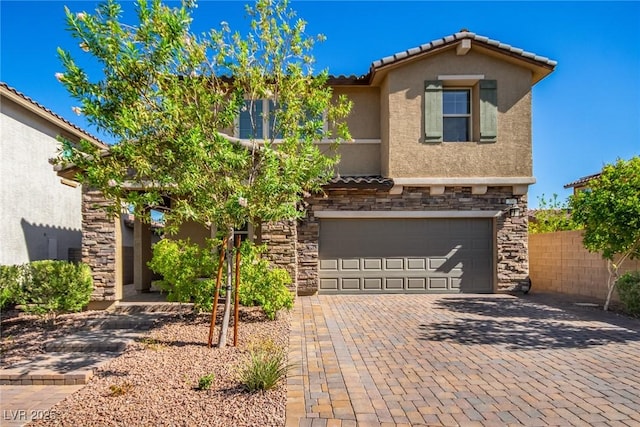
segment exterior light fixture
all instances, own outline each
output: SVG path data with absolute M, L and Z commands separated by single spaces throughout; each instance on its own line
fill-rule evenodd
M 507 198 L 509 199 L 505 199 L 505 203 L 509 208 L 508 212 L 510 217 L 519 217 L 520 215 L 520 209 L 517 204 L 517 199 L 513 198 Z

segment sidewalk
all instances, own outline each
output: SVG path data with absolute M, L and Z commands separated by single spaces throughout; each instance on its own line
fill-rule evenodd
M 0 405 L 1 409 L 0 420 L 0 425 L 4 427 L 17 427 L 22 426 L 34 419 L 39 418 L 44 418 L 55 419 L 56 413 L 50 410 L 55 404 L 84 387 L 83 385 L 0 385 Z

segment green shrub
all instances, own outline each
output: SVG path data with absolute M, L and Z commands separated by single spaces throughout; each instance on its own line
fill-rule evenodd
M 561 231 L 575 230 L 580 229 L 579 224 L 575 223 L 571 215 L 566 201 L 562 201 L 558 200 L 558 195 L 554 194 L 549 200 L 546 200 L 544 194 L 538 198 L 539 207 L 535 212 L 533 219 L 529 221 L 528 226 L 529 233 L 533 234 L 554 232 Z
M 80 311 L 89 303 L 93 287 L 93 280 L 89 266 L 81 263 L 77 264 L 65 261 L 44 260 L 31 262 L 24 267 L 23 285 L 19 300 L 25 312 L 40 315 L 55 315 L 66 312 L 75 312 Z
M 200 390 L 208 390 L 210 389 L 215 378 L 215 375 L 212 373 L 210 373 L 199 378 L 198 384 L 197 388 Z
M 152 259 L 148 264 L 151 270 L 163 276 L 163 280 L 157 282 L 158 286 L 167 292 L 167 300 L 186 303 L 193 302 L 195 311 L 210 310 L 212 305 L 212 297 L 215 287 L 215 280 L 210 279 L 217 270 L 218 261 L 215 248 L 219 241 L 209 239 L 205 249 L 196 244 L 192 244 L 189 240 L 178 240 L 164 239 L 154 245 Z
M 171 301 L 184 302 L 193 302 L 195 311 L 211 310 L 215 284 L 214 276 L 217 272 L 218 258 L 220 240 L 208 239 L 206 249 L 187 240 L 174 240 L 164 239 L 154 246 L 152 259 L 148 265 L 153 271 L 162 275 L 164 279 L 155 283 L 167 293 L 167 299 Z M 244 306 L 260 306 L 269 319 L 273 320 L 278 310 L 285 308 L 290 309 L 293 305 L 293 296 L 286 286 L 292 282 L 289 275 L 284 269 L 272 269 L 268 261 L 260 256 L 267 250 L 265 246 L 257 247 L 248 241 L 241 246 L 240 303 Z M 226 282 L 226 269 L 224 269 L 221 290 Z
M 4 266 L 0 266 L 0 310 L 12 304 L 14 304 L 19 300 L 22 282 L 23 272 L 23 266 L 17 265 Z
M 636 315 L 640 315 L 640 271 L 636 271 L 634 272 L 629 272 L 623 275 L 618 279 L 617 284 L 618 293 L 621 301 L 625 307 L 626 311 L 630 314 Z
M 253 392 L 260 390 L 268 390 L 274 387 L 288 372 L 293 366 L 286 363 L 286 353 L 283 349 L 276 346 L 270 342 L 266 342 L 265 345 L 257 345 L 249 349 L 249 357 L 240 368 L 239 373 L 239 381 L 248 391 Z
M 293 295 L 286 286 L 291 283 L 291 278 L 287 271 L 279 268 L 271 269 L 267 260 L 259 256 L 267 249 L 263 246 L 259 248 L 245 241 L 242 246 L 241 280 L 239 296 L 240 302 L 243 306 L 260 306 L 271 321 L 275 318 L 277 311 L 283 308 L 291 309 L 293 305 Z

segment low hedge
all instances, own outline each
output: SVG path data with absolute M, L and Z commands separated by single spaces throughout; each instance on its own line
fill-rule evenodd
M 80 311 L 89 303 L 93 288 L 93 280 L 90 268 L 86 264 L 57 260 L 41 260 L 22 265 L 0 267 L 0 304 L 4 306 L 13 303 L 21 305 L 22 310 L 28 313 L 44 316 L 55 316 L 62 313 Z

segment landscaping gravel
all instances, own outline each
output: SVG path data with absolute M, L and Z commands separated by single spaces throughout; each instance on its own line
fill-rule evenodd
M 60 315 L 54 320 L 45 321 L 35 315 L 30 315 L 17 310 L 3 310 L 1 315 L 0 368 L 4 368 L 25 360 L 29 360 L 40 354 L 46 353 L 45 348 L 45 341 L 60 338 L 80 330 L 93 319 L 97 319 L 104 315 L 101 311 L 90 311 L 78 313 Z
M 249 354 L 247 348 L 251 343 L 270 341 L 285 349 L 288 345 L 290 314 L 282 311 L 275 322 L 267 320 L 259 308 L 242 308 L 239 326 L 239 347 L 208 348 L 206 344 L 209 331 L 209 318 L 207 314 L 176 316 L 166 320 L 143 339 L 129 346 L 125 352 L 102 367 L 85 387 L 50 409 L 57 415 L 49 420 L 38 420 L 28 425 L 47 426 L 285 426 L 286 387 L 283 380 L 270 391 L 251 393 L 245 391 L 237 379 L 238 369 Z M 210 390 L 197 390 L 198 379 L 212 372 L 215 377 Z M 231 326 L 228 343 L 233 343 Z M 218 325 L 215 330 L 214 343 L 218 337 Z

